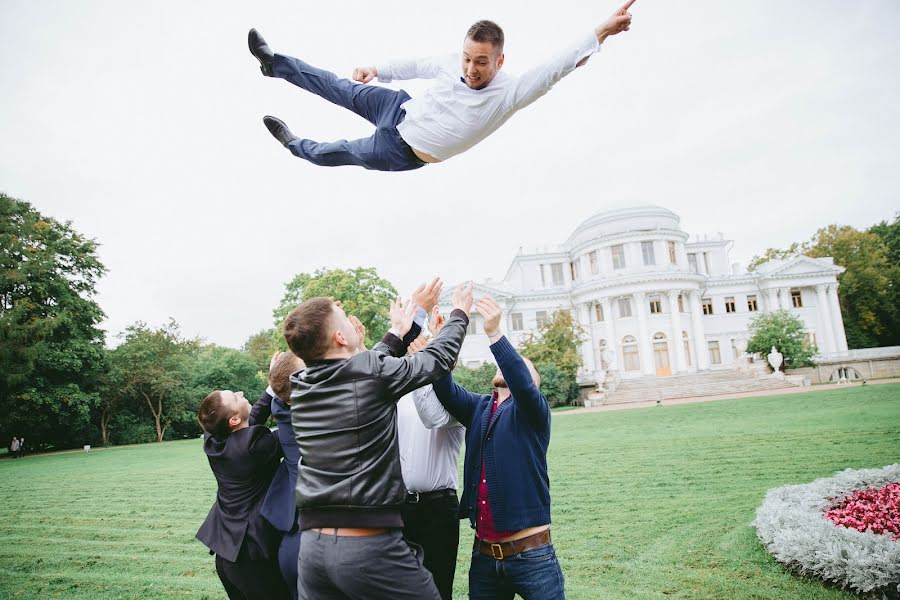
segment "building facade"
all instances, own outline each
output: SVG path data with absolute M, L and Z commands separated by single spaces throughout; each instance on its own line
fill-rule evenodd
M 534 252 L 518 251 L 502 281 L 487 281 L 475 284 L 475 296 L 493 295 L 505 310 L 501 328 L 515 345 L 538 330 L 556 311 L 568 310 L 586 333 L 581 349 L 583 364 L 578 381 L 584 386 L 639 377 L 660 377 L 708 370 L 733 368 L 746 348 L 749 320 L 760 312 L 786 308 L 805 322 L 809 340 L 825 353 L 848 350 L 837 295 L 837 275 L 844 270 L 830 259 L 801 256 L 764 263 L 751 272 L 742 272 L 728 259 L 732 243 L 720 234 L 692 239 L 681 229 L 678 215 L 659 206 L 642 206 L 600 213 L 582 222 L 561 246 Z M 466 367 L 492 360 L 481 317 L 474 315 L 459 359 Z M 442 308 L 449 309 L 451 290 L 442 298 Z

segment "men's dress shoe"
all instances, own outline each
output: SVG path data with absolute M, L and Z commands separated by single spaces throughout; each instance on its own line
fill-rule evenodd
M 260 69 L 264 76 L 273 77 L 273 66 L 274 54 L 261 35 L 254 29 L 250 29 L 248 36 L 248 43 L 250 51 L 260 62 Z
M 270 132 L 282 145 L 287 146 L 289 142 L 297 139 L 292 133 L 284 122 L 277 118 L 270 116 L 265 116 L 263 120 L 265 125 Z

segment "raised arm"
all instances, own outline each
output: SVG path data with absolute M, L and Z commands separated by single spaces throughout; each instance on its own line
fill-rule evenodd
M 449 372 L 457 360 L 468 325 L 468 312 L 471 308 L 472 300 L 472 285 L 468 284 L 457 288 L 454 293 L 454 309 L 443 328 L 431 341 L 424 350 L 408 357 L 400 359 L 376 353 L 375 357 L 378 362 L 378 371 L 380 379 L 388 394 L 396 400 L 413 390 L 433 382 Z
M 412 392 L 414 405 L 421 421 L 426 428 L 431 429 L 447 429 L 461 426 L 460 422 L 450 414 L 447 410 L 440 402 L 435 393 L 432 385 L 427 385 Z
M 590 56 L 599 50 L 601 45 L 607 37 L 629 30 L 632 17 L 628 10 L 635 0 L 630 0 L 621 7 L 608 19 L 563 52 L 557 55 L 547 62 L 531 69 L 521 76 L 511 91 L 509 101 L 516 110 L 524 108 L 546 93 L 559 81 L 578 67 L 584 65 Z
M 499 325 L 502 311 L 494 299 L 486 295 L 476 303 L 476 310 L 484 316 L 484 330 L 491 343 L 490 348 L 506 383 L 512 398 L 518 409 L 535 429 L 540 431 L 550 428 L 550 415 L 549 404 L 537 386 L 529 369 L 525 362 L 506 337 L 500 332 Z

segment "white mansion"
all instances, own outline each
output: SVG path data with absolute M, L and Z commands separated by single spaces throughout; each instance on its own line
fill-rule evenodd
M 533 253 L 518 252 L 501 283 L 489 280 L 475 285 L 475 296 L 493 295 L 505 310 L 501 328 L 516 346 L 524 336 L 533 333 L 556 311 L 569 310 L 587 334 L 581 349 L 583 365 L 578 382 L 587 387 L 599 382 L 733 368 L 746 347 L 748 321 L 757 313 L 781 308 L 790 310 L 805 322 L 809 338 L 825 354 L 848 350 L 838 300 L 836 275 L 844 271 L 830 259 L 801 256 L 764 263 L 751 272 L 741 272 L 728 261 L 731 242 L 719 234 L 692 241 L 680 228 L 680 218 L 669 210 L 655 206 L 643 206 L 600 213 L 583 222 L 560 247 Z M 481 317 L 473 315 L 459 361 L 468 367 L 492 360 Z M 446 291 L 441 303 L 446 315 L 452 291 Z

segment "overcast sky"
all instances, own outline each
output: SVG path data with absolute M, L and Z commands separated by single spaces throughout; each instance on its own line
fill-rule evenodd
M 601 53 L 475 148 L 444 163 L 407 173 L 375 173 L 352 167 L 325 169 L 293 157 L 271 137 L 260 121 L 266 113 L 282 117 L 297 135 L 325 141 L 369 135 L 369 123 L 285 82 L 262 77 L 246 43 L 247 29 L 257 27 L 274 49 L 347 76 L 353 68 L 389 58 L 457 52 L 467 26 L 479 18 L 492 18 L 506 29 L 506 70 L 517 74 L 568 45 L 615 10 L 615 3 L 578 1 L 449 3 L 146 1 L 0 0 L 0 189 L 98 240 L 108 274 L 100 281 L 98 299 L 108 318 L 104 325 L 111 337 L 137 319 L 156 325 L 173 316 L 188 334 L 237 348 L 253 332 L 272 325 L 271 313 L 291 276 L 319 268 L 372 266 L 404 292 L 434 273 L 451 282 L 502 277 L 518 247 L 560 244 L 588 215 L 640 202 L 662 205 L 678 213 L 687 233 L 722 232 L 735 242 L 731 260 L 744 262 L 766 248 L 808 238 L 817 228 L 833 222 L 861 227 L 892 217 L 900 205 L 900 1 L 754 0 L 705 1 L 637 0 L 632 30 L 607 41 Z M 426 82 L 397 82 L 414 96 Z

